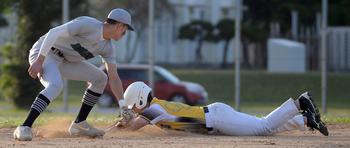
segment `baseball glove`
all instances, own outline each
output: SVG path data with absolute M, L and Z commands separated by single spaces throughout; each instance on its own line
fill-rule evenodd
M 124 109 L 123 107 L 121 114 L 121 119 L 117 122 L 116 126 L 120 128 L 127 127 L 127 126 L 131 120 L 135 117 L 135 114 L 133 110 L 129 109 Z

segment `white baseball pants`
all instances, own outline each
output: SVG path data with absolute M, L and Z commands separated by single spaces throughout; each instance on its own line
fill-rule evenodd
M 86 61 L 76 62 L 69 62 L 58 56 L 50 51 L 46 57 L 43 66 L 43 73 L 42 77 L 40 81 L 45 88 L 40 93 L 47 97 L 51 101 L 57 97 L 63 88 L 63 78 L 70 80 L 76 80 L 89 82 L 88 90 L 89 89 L 94 92 L 102 94 L 105 87 L 107 83 L 107 75 L 101 70 Z M 29 56 L 29 63 L 32 64 L 36 59 L 38 55 L 38 50 L 31 49 Z
M 215 103 L 208 105 L 209 112 L 205 114 L 206 120 L 206 126 L 213 128 L 216 132 L 227 135 L 247 136 L 270 135 L 276 133 L 291 130 L 305 130 L 304 119 L 302 115 L 299 112 L 295 104 L 294 103 L 293 99 L 289 99 L 280 106 L 265 117 L 261 118 L 257 118 L 257 117 L 236 111 L 231 107 L 225 104 L 221 103 Z

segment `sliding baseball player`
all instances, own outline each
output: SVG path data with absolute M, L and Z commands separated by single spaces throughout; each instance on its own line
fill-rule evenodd
M 215 134 L 233 135 L 238 136 L 251 136 L 270 135 L 286 131 L 295 130 L 304 130 L 307 126 L 312 130 L 316 129 L 324 135 L 328 137 L 328 130 L 326 126 L 321 120 L 320 115 L 317 108 L 313 102 L 311 95 L 307 92 L 302 94 L 297 100 L 289 99 L 265 117 L 260 118 L 236 111 L 228 105 L 221 103 L 214 103 L 204 107 L 189 106 L 185 104 L 173 102 L 169 102 L 155 98 L 151 94 L 151 88 L 142 82 L 134 82 L 126 90 L 124 94 L 125 104 L 138 115 L 133 118 L 126 119 L 124 118 L 119 121 L 115 127 L 136 130 L 149 124 L 158 126 L 164 128 L 187 131 Z

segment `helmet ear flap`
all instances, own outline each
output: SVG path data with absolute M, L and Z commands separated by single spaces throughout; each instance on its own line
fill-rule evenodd
M 149 95 L 151 91 L 151 88 L 144 83 L 142 82 L 136 82 L 130 85 L 135 85 L 138 87 L 134 87 L 135 91 L 137 94 L 136 98 L 137 98 L 135 103 L 135 107 L 139 109 L 143 109 L 147 104 L 147 100 Z
M 140 107 L 141 106 L 143 105 L 143 101 L 141 99 L 139 102 Z

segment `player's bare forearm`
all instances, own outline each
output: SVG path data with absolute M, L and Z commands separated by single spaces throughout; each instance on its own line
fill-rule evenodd
M 135 118 L 134 118 L 128 123 L 118 122 L 116 126 L 119 128 L 125 129 L 128 130 L 135 131 L 140 129 L 145 126 L 149 124 L 149 121 L 146 120 L 139 116 Z
M 134 131 L 140 129 L 145 126 L 149 124 L 149 121 L 148 121 L 143 118 L 139 116 L 135 118 L 134 118 L 130 124 L 130 129 Z
M 110 87 L 114 95 L 117 100 L 118 101 L 122 99 L 123 99 L 123 88 L 122 83 L 117 72 L 117 69 L 116 64 L 112 64 L 106 63 L 106 67 L 108 75 L 108 79 L 109 81 Z
M 116 79 L 109 79 L 109 81 L 110 87 L 114 95 L 117 99 L 116 101 L 118 101 L 122 99 L 123 99 L 123 90 L 122 83 L 119 77 Z
M 36 77 L 40 78 L 42 74 L 42 66 L 45 59 L 45 56 L 41 54 L 39 54 L 39 55 L 36 60 L 35 60 L 33 64 L 31 64 L 28 70 L 29 75 L 33 78 L 37 78 Z

